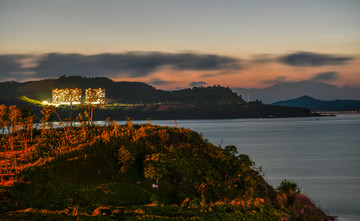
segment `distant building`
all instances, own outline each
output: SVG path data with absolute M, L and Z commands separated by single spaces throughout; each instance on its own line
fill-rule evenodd
M 105 103 L 105 89 L 100 88 L 98 89 L 92 89 L 90 88 L 85 90 L 85 104 L 99 104 L 104 105 Z
M 77 105 L 82 103 L 82 90 L 77 88 L 69 89 L 68 88 L 64 89 L 57 89 L 57 88 L 52 90 L 52 103 L 62 105 L 68 105 L 72 104 Z
M 77 105 L 82 104 L 83 98 L 82 100 L 83 95 L 82 90 L 77 88 L 67 89 L 69 88 L 63 89 L 57 89 L 57 88 L 52 90 L 52 104 L 59 105 Z M 90 88 L 85 90 L 85 104 L 97 104 L 104 105 L 105 103 L 105 89 L 100 88 L 98 89 L 92 89 Z

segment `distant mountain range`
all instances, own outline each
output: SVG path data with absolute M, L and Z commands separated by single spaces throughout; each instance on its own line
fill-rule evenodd
M 261 101 L 266 104 L 270 104 L 279 101 L 297 98 L 306 95 L 317 99 L 326 100 L 334 100 L 338 99 L 349 100 L 360 100 L 360 88 L 353 88 L 348 86 L 342 87 L 337 87 L 337 86 L 319 82 L 309 81 L 302 81 L 298 82 L 286 82 L 278 83 L 270 87 L 262 89 L 250 88 L 252 89 L 240 88 L 232 88 L 233 91 L 242 96 L 243 99 L 247 101 L 249 92 L 250 101 L 257 99 Z
M 281 101 L 273 103 L 273 105 L 278 105 L 282 106 L 295 107 L 307 108 L 314 111 L 360 111 L 360 100 L 336 100 L 328 101 L 320 100 L 307 96 L 303 96 L 298 98 L 290 100 Z

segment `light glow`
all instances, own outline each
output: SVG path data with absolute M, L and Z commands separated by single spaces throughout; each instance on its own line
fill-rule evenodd
M 78 88 L 67 89 L 57 89 L 57 88 L 52 90 L 52 103 L 50 104 L 57 105 L 79 105 L 83 103 L 82 99 L 83 95 L 82 90 Z M 100 88 L 98 89 L 92 89 L 90 88 L 85 90 L 85 104 L 99 104 L 104 105 L 105 103 L 105 89 Z M 47 100 L 46 103 L 44 101 L 43 104 L 48 104 Z

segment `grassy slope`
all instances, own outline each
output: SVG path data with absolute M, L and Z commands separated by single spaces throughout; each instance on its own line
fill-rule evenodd
M 278 220 L 286 215 L 286 209 L 282 209 L 270 202 L 263 204 L 254 203 L 248 206 L 239 207 L 233 204 L 216 204 L 215 200 L 202 201 L 197 194 L 193 194 L 181 189 L 170 177 L 163 177 L 159 182 L 160 189 L 151 188 L 153 181 L 144 177 L 143 172 L 143 161 L 135 162 L 124 175 L 119 173 L 119 165 L 116 155 L 119 148 L 123 143 L 121 139 L 108 142 L 99 141 L 89 146 L 85 146 L 77 150 L 62 153 L 54 158 L 48 158 L 36 166 L 28 167 L 20 176 L 22 182 L 2 191 L 2 195 L 6 197 L 0 205 L 2 217 L 14 218 L 31 219 L 44 217 L 61 220 L 68 218 L 97 219 L 93 215 L 97 208 L 109 208 L 113 214 L 104 218 L 119 219 L 148 219 L 152 220 L 177 218 L 185 220 L 191 218 L 206 220 Z M 144 132 L 143 128 L 150 128 L 151 133 L 167 131 L 168 136 L 164 143 L 181 145 L 182 142 L 191 145 L 195 150 L 195 146 L 210 147 L 204 152 L 196 152 L 203 155 L 201 166 L 208 158 L 211 150 L 222 151 L 219 147 L 214 146 L 201 139 L 200 135 L 187 131 L 182 131 L 176 128 L 169 128 L 153 126 L 149 127 L 138 127 L 134 131 Z M 157 137 L 147 133 L 154 139 L 144 136 L 144 140 L 137 140 L 140 144 L 144 141 L 156 144 Z M 253 187 L 258 191 L 257 185 L 266 186 L 262 179 L 256 178 L 256 182 Z M 217 165 L 208 164 L 210 170 L 218 170 Z M 189 154 L 183 145 L 183 151 L 175 153 Z M 189 202 L 181 204 L 185 198 L 190 198 Z M 155 153 L 164 151 L 159 148 Z M 219 187 L 219 192 L 228 190 L 223 190 Z M 142 184 L 135 184 L 138 180 Z M 139 147 L 135 145 L 135 149 Z

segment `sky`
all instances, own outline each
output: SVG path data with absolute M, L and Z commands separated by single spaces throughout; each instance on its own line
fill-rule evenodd
M 231 87 L 262 88 L 281 82 L 314 81 L 329 83 L 340 87 L 345 86 L 360 87 L 360 0 L 354 0 L 180 0 L 48 0 L 0 0 L 0 81 L 23 81 L 47 78 L 56 78 L 62 75 L 105 76 L 117 81 L 141 81 L 162 89 L 173 89 L 204 85 L 219 85 Z

